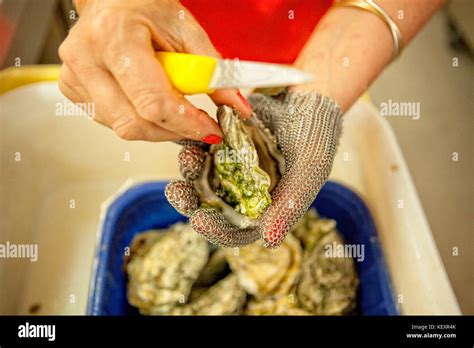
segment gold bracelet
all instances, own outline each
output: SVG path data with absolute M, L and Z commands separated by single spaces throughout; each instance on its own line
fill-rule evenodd
M 403 49 L 403 42 L 401 33 L 398 27 L 392 18 L 378 5 L 372 0 L 340 0 L 334 4 L 334 7 L 354 7 L 365 10 L 375 15 L 381 19 L 386 25 L 390 31 L 393 38 L 394 48 L 393 59 L 397 58 L 401 53 Z

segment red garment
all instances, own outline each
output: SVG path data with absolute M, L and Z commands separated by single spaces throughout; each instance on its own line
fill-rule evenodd
M 250 60 L 280 63 L 290 63 L 294 61 L 320 19 L 332 4 L 332 0 L 182 0 L 181 3 L 190 10 L 209 35 L 214 45 L 224 58 L 238 58 L 244 60 Z
M 1 12 L 0 14 L 0 68 L 3 67 L 3 63 L 4 63 L 7 57 L 9 48 L 15 31 L 13 26 Z

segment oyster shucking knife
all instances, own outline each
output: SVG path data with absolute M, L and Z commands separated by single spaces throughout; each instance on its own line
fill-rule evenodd
M 172 52 L 164 52 L 160 51 L 155 53 L 157 58 L 160 62 L 174 87 L 182 93 L 187 95 L 203 93 L 212 93 L 215 89 L 232 88 L 254 88 L 258 87 L 263 88 L 278 87 L 308 83 L 313 79 L 312 75 L 292 67 L 286 65 L 246 61 L 242 61 L 216 58 L 214 57 Z

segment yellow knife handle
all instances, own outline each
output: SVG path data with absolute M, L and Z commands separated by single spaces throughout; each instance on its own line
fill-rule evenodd
M 214 90 L 209 89 L 208 87 L 218 61 L 214 57 L 172 52 L 156 52 L 156 56 L 164 69 L 173 86 L 182 93 L 187 95 L 205 93 L 212 93 Z

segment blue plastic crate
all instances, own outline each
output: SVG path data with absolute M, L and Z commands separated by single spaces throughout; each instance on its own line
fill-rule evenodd
M 94 270 L 91 281 L 87 314 L 92 315 L 135 315 L 139 312 L 128 304 L 126 297 L 126 278 L 123 270 L 124 248 L 128 246 L 137 233 L 150 229 L 165 228 L 179 221 L 185 221 L 186 218 L 177 213 L 166 200 L 163 190 L 168 182 L 149 182 L 132 187 L 117 198 L 108 208 L 99 245 L 97 251 Z M 316 208 L 320 216 L 337 220 L 337 227 L 349 244 L 365 244 L 365 259 L 361 262 L 355 262 L 360 280 L 358 310 L 361 315 L 398 315 L 388 272 L 372 218 L 365 204 L 354 192 L 339 184 L 327 181 L 312 206 Z

